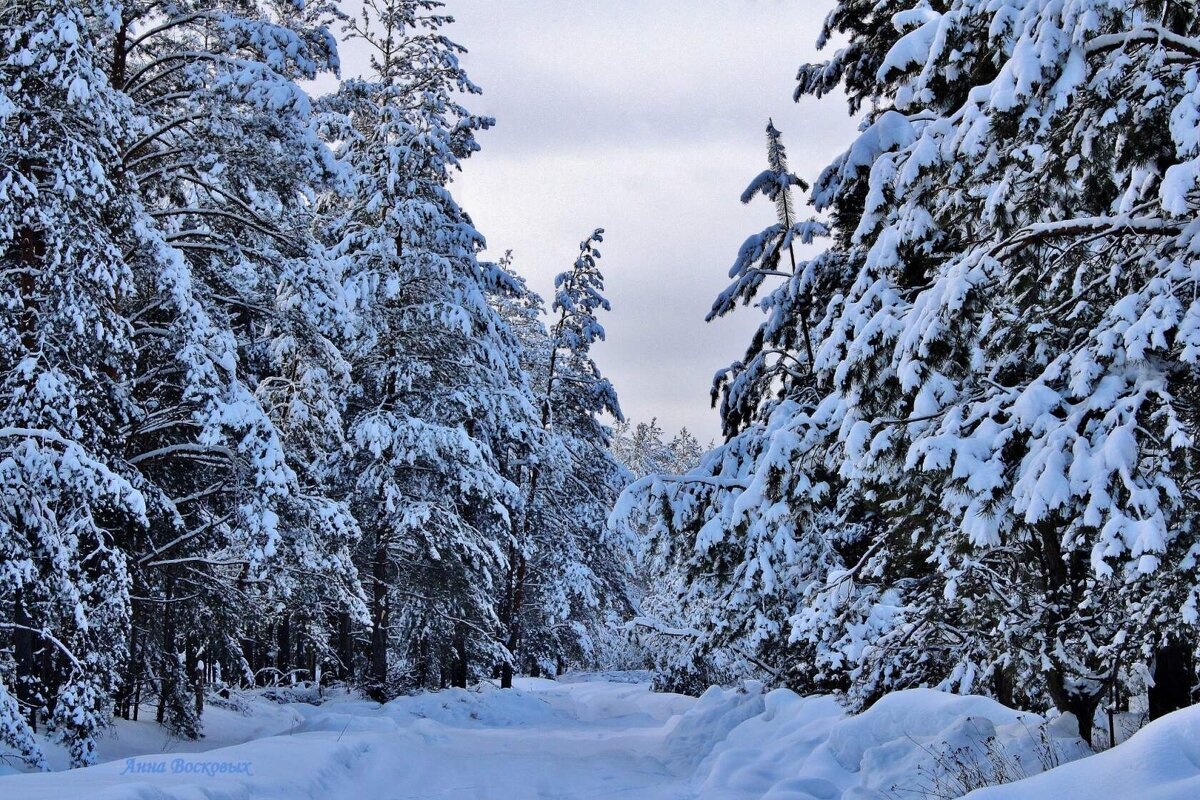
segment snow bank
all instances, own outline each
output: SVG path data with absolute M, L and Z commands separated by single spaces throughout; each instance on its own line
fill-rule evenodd
M 1129 798 L 1139 800 L 1194 800 L 1200 797 L 1200 707 L 1193 707 L 1175 713 L 1154 722 L 1117 747 L 1087 759 L 1068 764 L 1021 782 L 977 791 L 968 795 L 969 800 L 1099 800 L 1103 798 Z
M 240 699 L 242 710 L 209 703 L 204 712 L 204 738 L 198 741 L 183 740 L 173 737 L 154 721 L 154 707 L 143 707 L 141 720 L 136 722 L 119 718 L 113 720 L 112 726 L 97 739 L 98 762 L 116 761 L 137 755 L 180 752 L 204 752 L 294 731 L 303 723 L 303 706 L 296 704 L 282 705 L 264 698 L 260 692 L 248 692 Z M 60 771 L 69 768 L 70 760 L 67 750 L 40 733 L 37 737 L 50 769 Z M 0 776 L 20 771 L 11 763 L 0 760 Z
M 487 686 L 400 698 L 384 705 L 346 696 L 331 698 L 319 706 L 299 701 L 251 716 L 225 732 L 209 717 L 217 738 L 244 734 L 249 727 L 296 721 L 282 734 L 206 753 L 177 752 L 134 759 L 140 764 L 166 764 L 166 772 L 131 775 L 125 758 L 81 771 L 0 777 L 0 800 L 297 800 L 364 800 L 368 798 L 473 797 L 497 799 L 632 797 L 645 800 L 889 800 L 968 797 L 972 800 L 1089 800 L 1114 797 L 1142 800 L 1194 800 L 1200 796 L 1200 707 L 1160 720 L 1110 752 L 1074 762 L 1089 751 L 1071 731 L 1074 720 L 1016 712 L 987 699 L 917 689 L 888 695 L 862 714 L 850 715 L 831 697 L 804 697 L 749 681 L 735 689 L 712 688 L 699 699 L 651 692 L 648 685 L 591 674 L 560 681 L 521 679 L 513 691 Z M 244 772 L 197 775 L 173 771 L 175 760 L 185 764 L 248 765 Z M 971 793 L 972 789 L 1000 780 L 1019 782 Z
M 665 760 L 678 772 L 690 772 L 743 723 L 763 713 L 765 706 L 762 683 L 755 681 L 747 681 L 735 691 L 712 687 L 683 715 L 664 740 Z
M 1078 758 L 1089 752 L 1079 738 L 1035 715 L 1016 712 L 984 697 L 956 696 L 930 690 L 911 690 L 888 695 L 862 714 L 850 717 L 832 697 L 802 697 L 783 689 L 764 695 L 753 683 L 737 692 L 712 689 L 681 720 L 667 739 L 668 751 L 708 753 L 694 775 L 699 795 L 705 798 L 763 798 L 767 800 L 886 800 L 952 791 L 962 784 L 962 795 L 971 789 L 970 779 L 995 778 L 998 770 L 1009 780 L 1039 773 L 1048 765 Z

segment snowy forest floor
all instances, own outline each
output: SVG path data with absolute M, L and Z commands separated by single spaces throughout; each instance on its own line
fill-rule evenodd
M 499 800 L 597 798 L 749 800 L 916 800 L 954 796 L 975 771 L 1001 768 L 1012 779 L 1041 772 L 1047 762 L 1065 764 L 1028 780 L 970 795 L 972 800 L 1099 799 L 1171 800 L 1200 797 L 1200 714 L 1192 709 L 1161 720 L 1111 751 L 1090 757 L 1065 724 L 1015 712 L 986 699 L 915 690 L 888 695 L 865 713 L 850 717 L 830 698 L 802 698 L 785 690 L 765 693 L 753 682 L 738 689 L 712 689 L 700 699 L 652 692 L 643 674 L 567 675 L 558 681 L 523 679 L 512 692 L 485 686 L 402 698 L 384 705 L 336 694 L 321 704 L 275 703 L 253 694 L 244 714 L 213 707 L 205 714 L 209 733 L 201 743 L 164 742 L 154 723 L 121 723 L 101 751 L 108 762 L 84 770 L 0 777 L 1 800 L 300 800 L 424 800 L 428 799 Z

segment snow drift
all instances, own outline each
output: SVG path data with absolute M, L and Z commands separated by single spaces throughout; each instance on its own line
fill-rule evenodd
M 804 697 L 749 681 L 735 689 L 712 688 L 699 699 L 651 692 L 648 685 L 597 674 L 558 681 L 523 679 L 512 692 L 488 686 L 402 698 L 384 705 L 341 696 L 319 706 L 295 702 L 282 707 L 296 722 L 286 734 L 209 751 L 196 759 L 252 764 L 252 774 L 127 774 L 125 758 L 79 771 L 0 777 L 0 800 L 58 800 L 79 797 L 113 800 L 197 798 L 362 800 L 440 797 L 509 799 L 635 796 L 639 800 L 898 800 L 969 796 L 971 800 L 1060 800 L 1126 797 L 1142 800 L 1191 800 L 1200 795 L 1200 710 L 1189 710 L 1161 720 L 1109 752 L 1089 758 L 1068 717 L 1051 720 L 1007 708 L 985 698 L 912 689 L 886 696 L 862 714 L 850 715 L 831 697 Z M 971 789 L 994 780 L 1021 781 L 972 793 Z M 158 759 L 189 758 L 183 752 Z
M 1117 747 L 1084 760 L 1076 761 L 1017 784 L 990 788 L 969 794 L 969 800 L 1028 800 L 1044 798 L 1051 800 L 1099 800 L 1103 798 L 1135 798 L 1139 800 L 1193 800 L 1200 797 L 1200 707 L 1191 707 L 1157 720 Z

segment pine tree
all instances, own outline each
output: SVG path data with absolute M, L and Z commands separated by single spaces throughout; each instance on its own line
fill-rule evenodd
M 831 682 L 860 704 L 907 685 L 936 685 L 956 691 L 990 691 L 1007 703 L 1074 713 L 1087 739 L 1097 702 L 1130 662 L 1157 663 L 1170 684 L 1183 682 L 1195 636 L 1193 385 L 1195 381 L 1192 231 L 1196 208 L 1195 99 L 1188 76 L 1197 58 L 1195 9 L 1154 2 L 874 3 L 846 0 L 828 17 L 823 42 L 841 34 L 849 43 L 828 62 L 801 69 L 800 94 L 845 87 L 853 110 L 869 107 L 858 139 L 816 181 L 813 202 L 832 219 L 830 249 L 800 267 L 760 303 L 771 319 L 722 387 L 730 440 L 684 481 L 637 484 L 633 512 L 652 515 L 654 503 L 667 502 L 663 537 L 695 575 L 719 574 L 712 595 L 731 585 L 757 599 L 762 594 L 745 577 L 779 574 L 763 545 L 781 538 L 760 533 L 779 523 L 793 549 L 780 563 L 820 565 L 790 599 L 789 648 L 772 656 L 767 667 L 795 658 L 792 674 Z M 757 381 L 755 357 L 804 329 L 803 301 L 814 307 L 812 372 Z M 719 615 L 689 636 L 724 639 L 729 612 L 716 603 Z M 725 299 L 755 294 L 753 251 L 735 276 L 751 278 Z M 777 357 L 799 367 L 808 353 L 793 339 Z M 686 598 L 707 596 L 703 581 L 680 588 Z
M 621 420 L 614 387 L 600 374 L 589 349 L 605 335 L 596 311 L 608 308 L 597 263 L 602 230 L 581 245 L 580 255 L 572 270 L 557 276 L 554 309 L 559 315 L 550 332 L 541 322 L 542 302 L 515 273 L 510 273 L 517 289 L 499 302 L 523 346 L 522 362 L 541 410 L 542 427 L 522 485 L 527 498 L 505 590 L 504 615 L 515 666 L 535 671 L 601 664 L 618 644 L 612 632 L 629 609 L 629 546 L 608 537 L 604 519 L 628 478 L 610 451 L 610 432 L 599 419 L 605 412 Z M 511 686 L 512 672 L 507 665 L 501 670 L 502 685 Z
M 486 292 L 507 281 L 500 269 L 477 261 L 482 238 L 448 190 L 453 173 L 478 147 L 474 135 L 492 122 L 467 112 L 457 97 L 479 92 L 458 63 L 462 48 L 439 32 L 453 20 L 439 12 L 442 3 L 407 0 L 370 1 L 348 30 L 372 50 L 372 79 L 346 81 L 327 106 L 340 158 L 355 174 L 354 191 L 328 220 L 340 253 L 351 262 L 349 278 L 360 309 L 349 353 L 354 391 L 347 423 L 354 456 L 343 468 L 352 508 L 365 534 L 360 562 L 372 585 L 368 687 L 377 696 L 385 696 L 401 685 L 464 685 L 482 667 L 509 660 L 499 634 L 498 598 L 507 563 L 512 518 L 522 504 L 519 488 L 502 469 L 501 458 L 530 440 L 535 417 L 523 390 L 515 339 L 487 302 Z
M 635 476 L 642 477 L 652 474 L 674 474 L 682 470 L 674 470 L 673 455 L 669 445 L 664 439 L 664 430 L 659 426 L 657 418 L 652 418 L 649 423 L 642 422 L 635 425 L 627 421 L 618 424 L 614 431 L 613 452 L 620 462 Z
M 1092 713 L 1123 662 L 1150 659 L 1156 649 L 1194 640 L 1192 440 L 1196 429 L 1186 409 L 1195 369 L 1191 355 L 1190 220 L 1194 218 L 1194 133 L 1186 122 L 1195 109 L 1188 74 L 1197 22 L 1195 11 L 1160 3 L 1027 4 L 1019 9 L 960 1 L 939 12 L 916 5 L 893 19 L 902 35 L 880 64 L 874 97 L 882 107 L 869 134 L 895 151 L 875 158 L 855 234 L 861 270 L 832 327 L 829 354 L 840 362 L 832 377 L 838 395 L 849 400 L 844 444 L 852 464 L 890 462 L 912 475 L 910 497 L 930 482 L 928 540 L 937 575 L 912 596 L 912 620 L 934 634 L 908 633 L 889 656 L 903 661 L 909 647 L 945 646 L 947 681 L 964 689 L 993 674 L 1002 686 L 1039 687 L 1061 711 L 1075 712 L 1088 738 Z M 964 625 L 976 633 L 967 647 L 953 628 Z M 860 325 L 868 318 L 882 321 L 873 339 Z M 939 45 L 952 40 L 962 60 Z
M 826 226 L 814 220 L 799 221 L 792 190 L 795 186 L 807 191 L 807 184 L 790 172 L 781 132 L 769 121 L 766 129 L 768 168 L 752 181 L 741 197 L 743 204 L 748 204 L 760 194 L 774 203 L 778 223 L 747 239 L 728 275 L 734 281 L 717 299 L 707 319 L 712 320 L 729 313 L 739 303 L 748 304 L 755 299 L 763 282 L 771 278 L 800 279 L 787 281 L 781 289 L 762 301 L 775 324 L 764 324 L 743 360 L 721 375 L 714 384 L 713 397 L 723 396 L 722 418 L 727 434 L 732 435 L 753 418 L 757 409 L 752 406 L 756 399 L 769 393 L 768 385 L 777 380 L 787 384 L 805 380 L 804 370 L 812 368 L 813 351 L 808 317 L 812 275 L 797 276 L 796 244 L 811 244 L 815 238 L 828 233 Z M 803 361 L 790 354 L 802 347 Z M 724 392 L 727 383 L 737 384 Z M 750 407 L 740 407 L 738 403 L 750 403 Z
M 136 183 L 140 199 L 163 234 L 160 256 L 175 261 L 174 271 L 138 273 L 136 291 L 124 301 L 138 333 L 138 367 L 129 388 L 139 408 L 127 434 L 127 461 L 153 477 L 149 533 L 131 542 L 139 601 L 135 608 L 135 641 L 120 705 L 123 714 L 135 716 L 145 676 L 158 674 L 158 719 L 185 736 L 197 736 L 206 676 L 202 661 L 268 674 L 267 650 L 298 651 L 302 643 L 288 641 L 289 617 L 316 594 L 342 611 L 361 604 L 356 576 L 347 566 L 356 528 L 346 509 L 329 499 L 296 423 L 326 418 L 337 390 L 339 359 L 321 325 L 325 315 L 295 313 L 306 291 L 341 306 L 340 277 L 310 233 L 315 194 L 338 185 L 339 168 L 316 132 L 310 102 L 296 82 L 337 68 L 336 50 L 327 26 L 334 16 L 330 3 L 215 2 L 123 3 L 107 43 L 109 82 L 129 98 L 144 127 L 124 142 L 117 163 Z M 324 626 L 306 621 L 310 651 L 329 639 Z M 248 602 L 260 613 L 245 614 Z
M 756 302 L 765 317 L 743 359 L 717 375 L 712 396 L 720 408 L 727 441 L 681 472 L 648 475 L 631 486 L 613 516 L 613 525 L 641 538 L 643 568 L 653 576 L 636 624 L 643 649 L 654 657 L 660 681 L 666 687 L 693 691 L 751 673 L 775 682 L 784 681 L 789 647 L 788 620 L 803 607 L 805 594 L 843 563 L 830 536 L 838 521 L 830 506 L 840 482 L 824 450 L 829 412 L 816 406 L 810 309 L 837 290 L 837 277 L 822 260 L 796 261 L 795 248 L 829 232 L 820 220 L 800 220 L 791 190 L 806 185 L 789 171 L 781 134 L 771 123 L 767 127 L 767 170 L 754 178 L 742 196 L 743 203 L 763 194 L 776 206 L 777 222 L 746 240 L 728 273 L 733 282 L 715 301 L 709 320 L 731 313 L 738 305 Z M 799 435 L 802 425 L 822 425 L 819 435 Z M 778 284 L 760 298 L 767 280 Z
M 680 475 L 698 466 L 705 450 L 697 438 L 684 426 L 668 442 L 657 418 L 652 418 L 649 423 L 641 422 L 635 425 L 627 420 L 616 424 L 613 429 L 612 450 L 614 457 L 636 478 L 643 478 L 651 474 Z
M 128 635 L 131 585 L 124 536 L 147 526 L 146 505 L 139 478 L 122 460 L 124 429 L 135 412 L 126 388 L 136 353 L 133 327 L 120 311 L 119 301 L 133 290 L 133 269 L 125 253 L 132 232 L 147 222 L 131 193 L 129 180 L 114 168 L 122 141 L 137 128 L 127 100 L 111 90 L 100 67 L 100 46 L 114 8 L 104 3 L 37 2 L 0 6 L 0 27 L 4 41 L 0 63 L 0 162 L 6 166 L 0 185 L 0 295 L 4 296 L 0 318 L 0 546 L 0 633 L 5 645 L 0 651 L 0 741 L 35 766 L 43 762 L 30 733 L 41 720 L 68 750 L 76 766 L 94 761 L 96 736 L 107 723 Z

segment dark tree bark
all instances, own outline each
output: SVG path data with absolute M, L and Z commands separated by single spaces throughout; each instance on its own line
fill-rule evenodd
M 281 620 L 277 628 L 275 666 L 278 675 L 282 677 L 290 670 L 292 663 L 290 624 L 289 618 L 285 615 Z
M 469 673 L 469 658 L 466 633 L 464 626 L 458 625 L 455 631 L 453 661 L 451 675 L 451 685 L 458 688 L 467 688 Z
M 337 678 L 344 681 L 350 680 L 353 672 L 353 645 L 351 619 L 349 613 L 343 612 L 338 614 L 337 631 L 337 646 L 336 650 L 339 663 Z
M 31 620 L 27 610 L 21 593 L 17 593 L 14 605 L 14 624 L 18 626 L 12 631 L 12 639 L 16 669 L 15 695 L 32 728 L 36 731 L 37 717 L 35 708 L 36 692 L 34 681 L 38 671 Z
M 127 72 L 128 54 L 128 42 L 129 20 L 123 17 L 114 39 L 113 48 L 113 56 L 110 71 L 110 81 L 114 89 L 122 90 L 125 86 Z
M 1038 525 L 1038 534 L 1034 539 L 1044 584 L 1044 592 L 1048 601 L 1045 613 L 1045 636 L 1047 642 L 1056 642 L 1069 632 L 1066 628 L 1066 610 L 1077 607 L 1083 584 L 1082 575 L 1086 575 L 1086 564 L 1081 563 L 1082 554 L 1075 554 L 1070 563 L 1063 552 L 1058 526 L 1048 521 Z M 1105 684 L 1097 684 L 1093 691 L 1085 691 L 1083 682 L 1071 680 L 1060 664 L 1055 663 L 1045 675 L 1048 694 L 1058 711 L 1075 715 L 1078 724 L 1080 737 L 1091 746 L 1093 742 L 1094 717 L 1106 689 Z
M 1068 687 L 1065 674 L 1056 669 L 1051 669 L 1047 675 L 1047 687 L 1053 703 L 1060 712 L 1073 714 L 1078 722 L 1080 736 L 1090 747 L 1093 743 L 1094 717 L 1103 695 L 1103 690 L 1098 694 L 1079 691 L 1073 687 Z
M 996 667 L 992 675 L 993 691 L 994 695 L 998 702 L 1010 708 L 1014 708 L 1014 684 L 1011 670 L 1003 667 Z
M 1154 720 L 1191 705 L 1196 701 L 1196 673 L 1195 648 L 1190 642 L 1173 639 L 1156 651 L 1153 667 L 1154 684 L 1149 690 L 1149 719 Z
M 388 571 L 387 549 L 385 544 L 377 543 L 373 561 L 372 627 L 370 645 L 370 676 L 368 692 L 373 699 L 381 702 L 386 700 L 386 688 L 388 669 L 387 651 L 388 647 L 389 604 L 388 595 Z
M 163 642 L 162 651 L 166 659 L 175 659 L 175 631 L 173 607 L 173 576 L 168 572 L 165 581 L 163 612 Z M 158 703 L 156 713 L 156 720 L 160 725 L 164 722 L 166 715 L 166 706 L 167 698 L 173 694 L 175 669 L 166 668 L 160 683 Z
M 195 636 L 188 634 L 185 645 L 185 659 L 186 671 L 191 681 L 194 700 L 195 711 L 198 719 L 202 718 L 204 703 L 204 671 L 201 666 Z

